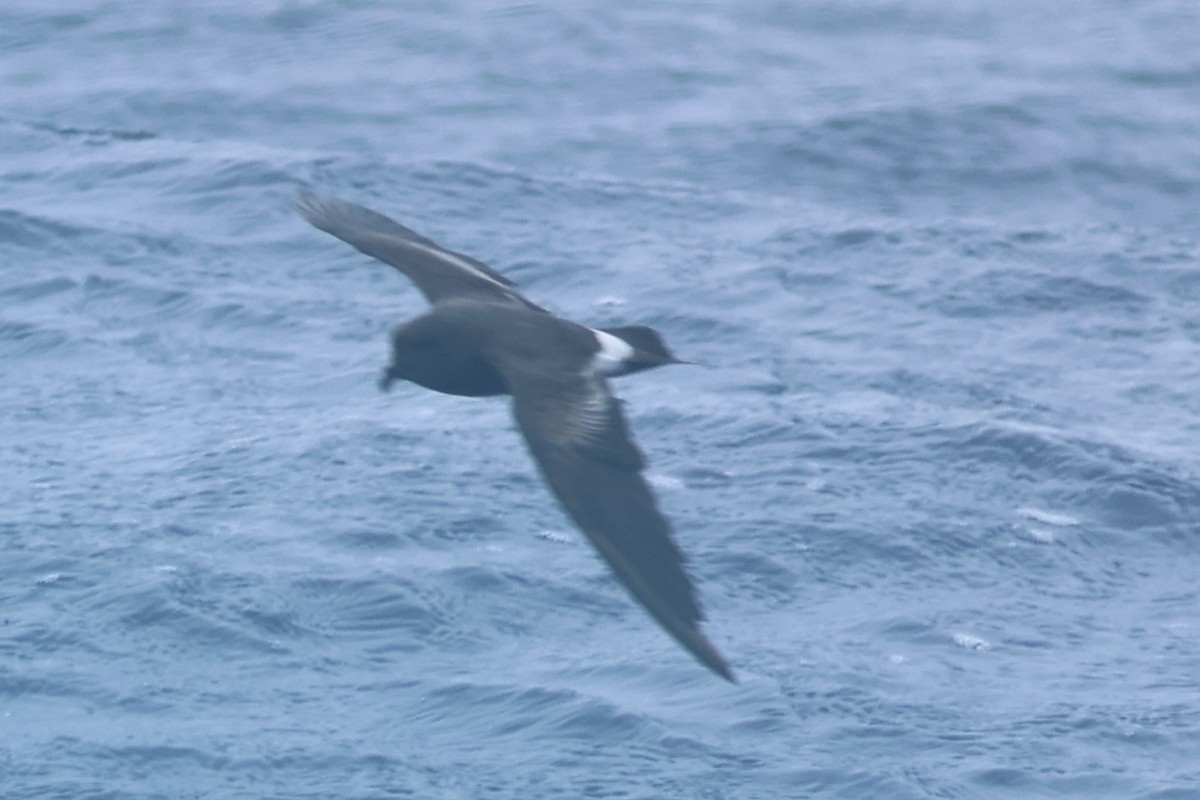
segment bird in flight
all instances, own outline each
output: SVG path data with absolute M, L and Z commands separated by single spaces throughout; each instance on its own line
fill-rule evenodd
M 408 381 L 438 392 L 469 397 L 511 395 L 514 418 L 543 477 L 570 518 L 579 526 L 626 589 L 678 643 L 716 674 L 734 683 L 731 667 L 699 628 L 703 615 L 681 551 L 642 474 L 645 463 L 606 379 L 683 361 L 672 355 L 657 332 L 643 325 L 593 329 L 556 316 L 525 298 L 511 281 L 472 257 L 448 250 L 387 217 L 351 203 L 301 190 L 293 205 L 311 225 L 396 268 L 416 285 L 433 307 L 428 312 L 393 330 L 391 359 L 379 384 L 386 390 L 396 380 Z

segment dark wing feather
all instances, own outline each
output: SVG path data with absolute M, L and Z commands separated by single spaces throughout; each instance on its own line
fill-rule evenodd
M 669 527 L 641 473 L 644 458 L 632 440 L 619 405 L 601 376 L 589 373 L 551 377 L 512 370 L 505 372 L 514 396 L 514 415 L 544 478 L 566 510 L 636 600 L 648 610 L 658 623 L 702 663 L 726 680 L 735 681 L 727 662 L 698 628 L 703 618 L 692 582 L 685 571 L 685 558 L 672 539 Z
M 471 257 L 446 249 L 389 218 L 363 207 L 334 198 L 322 197 L 301 189 L 294 198 L 295 209 L 314 226 L 346 242 L 365 254 L 391 265 L 408 277 L 433 304 L 451 298 L 482 295 L 492 299 L 501 299 L 537 308 L 517 292 L 513 282 Z

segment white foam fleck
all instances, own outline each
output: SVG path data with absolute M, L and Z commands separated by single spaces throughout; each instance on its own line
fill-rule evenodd
M 678 490 L 685 487 L 685 483 L 679 478 L 672 476 L 654 473 L 650 473 L 646 474 L 647 481 L 655 488 L 664 491 Z
M 954 643 L 962 648 L 979 651 L 986 651 L 991 649 L 991 644 L 982 638 L 970 634 L 960 633 L 955 633 L 952 638 Z
M 571 543 L 573 539 L 560 531 L 552 530 L 543 530 L 538 532 L 537 536 L 542 539 L 559 544 L 566 544 Z
M 1065 514 L 1027 507 L 1017 508 L 1017 513 L 1036 522 L 1057 527 L 1064 527 L 1077 526 L 1082 523 L 1078 518 Z
M 1026 528 L 1026 532 L 1032 540 L 1042 543 L 1051 543 L 1055 541 L 1056 537 L 1053 531 L 1045 528 L 1030 526 Z

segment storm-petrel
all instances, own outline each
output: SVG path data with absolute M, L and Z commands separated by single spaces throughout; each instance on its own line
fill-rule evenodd
M 582 530 L 627 589 L 673 637 L 707 667 L 730 682 L 736 680 L 724 659 L 698 627 L 703 617 L 681 553 L 641 473 L 645 463 L 606 379 L 681 361 L 668 351 L 659 334 L 647 326 L 628 326 L 596 330 L 565 320 L 532 303 L 517 291 L 514 283 L 475 259 L 447 249 L 384 216 L 357 205 L 300 190 L 294 206 L 315 227 L 392 266 L 409 278 L 433 305 L 431 311 L 393 330 L 392 356 L 379 385 L 385 389 L 400 378 L 442 393 L 466 396 L 511 395 L 514 417 L 544 478 L 567 513 Z

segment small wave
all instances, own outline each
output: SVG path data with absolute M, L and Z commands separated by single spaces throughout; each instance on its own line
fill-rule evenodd
M 932 300 L 932 306 L 948 316 L 976 318 L 1021 316 L 1034 314 L 1073 311 L 1090 308 L 1107 307 L 1135 310 L 1149 306 L 1151 299 L 1129 289 L 1078 277 L 1003 270 L 993 270 L 950 285 L 939 297 Z
M 18 358 L 43 355 L 58 350 L 72 340 L 64 331 L 29 323 L 0 320 L 0 351 L 5 357 Z
M 155 138 L 155 134 L 146 130 L 73 126 L 37 121 L 29 121 L 5 117 L 0 117 L 0 124 L 14 126 L 32 131 L 48 133 L 60 139 L 73 140 L 80 140 L 88 144 L 98 144 L 113 141 L 140 141 Z
M 0 210 L 0 244 L 6 247 L 28 248 L 37 252 L 39 261 L 45 260 L 48 252 L 61 252 L 65 250 L 63 245 L 93 231 L 83 227 L 40 216 L 31 215 L 12 210 Z
M 942 442 L 934 446 L 944 458 L 983 461 L 1006 466 L 1018 479 L 1055 482 L 1061 488 L 1058 494 L 1059 503 L 1090 512 L 1088 516 L 1123 530 L 1131 527 L 1170 530 L 1193 527 L 1200 516 L 1200 484 L 1169 467 L 1157 464 L 1147 457 L 1110 444 L 1060 435 L 1047 429 L 1003 423 L 983 423 L 942 431 Z M 1019 513 L 1042 524 L 1063 527 L 1081 524 L 1078 516 L 1066 510 L 1048 512 L 1024 505 Z
M 69 291 L 78 285 L 76 281 L 65 277 L 57 277 L 26 283 L 19 283 L 1 290 L 0 297 L 11 299 L 14 303 L 35 301 L 58 294 Z

